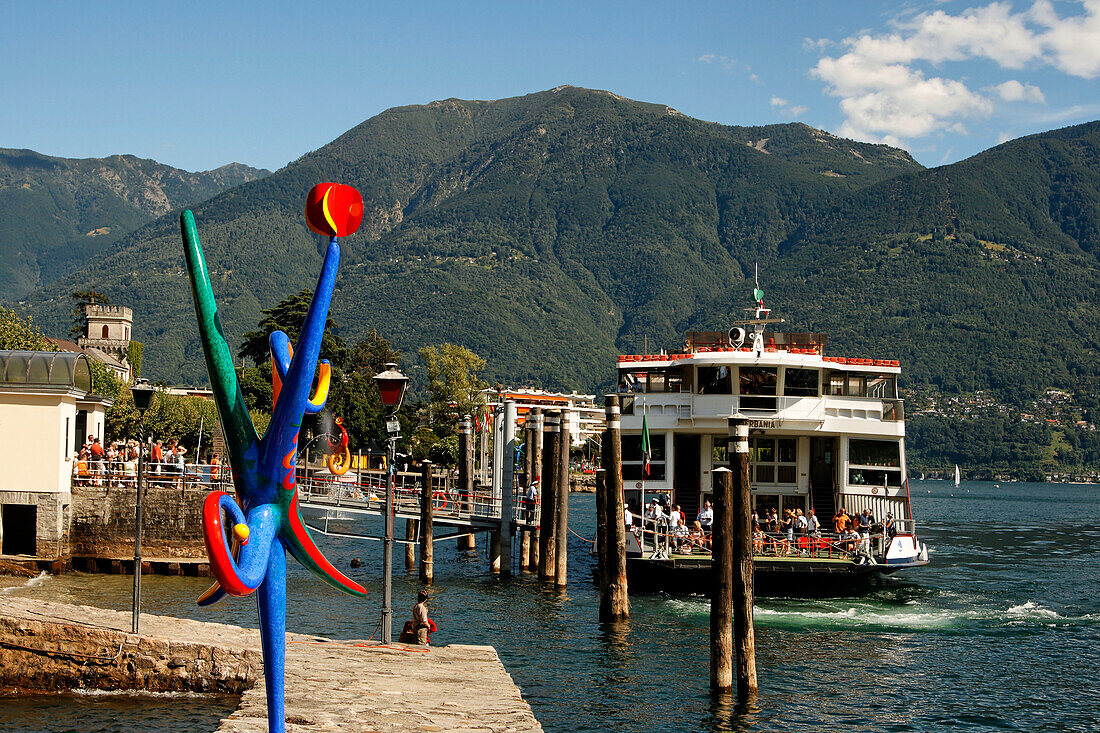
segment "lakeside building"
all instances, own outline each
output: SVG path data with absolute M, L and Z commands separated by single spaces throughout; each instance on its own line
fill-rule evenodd
M 0 351 L 0 443 L 5 447 L 0 453 L 0 555 L 5 559 L 57 562 L 65 555 L 71 508 L 72 456 L 88 435 L 103 438 L 105 412 L 114 400 L 92 394 L 88 357 L 82 353 L 62 352 Z

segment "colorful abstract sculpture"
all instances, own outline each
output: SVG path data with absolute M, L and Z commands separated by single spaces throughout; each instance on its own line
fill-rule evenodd
M 362 218 L 362 200 L 352 187 L 328 183 L 314 187 L 307 201 L 307 218 L 311 228 L 332 237 L 296 348 L 292 349 L 286 334 L 277 330 L 269 336 L 272 363 L 274 403 L 271 421 L 262 439 L 257 435 L 238 384 L 230 350 L 226 342 L 192 213 L 185 210 L 181 216 L 181 228 L 202 344 L 229 455 L 236 497 L 220 491 L 209 494 L 203 506 L 204 539 L 216 583 L 198 599 L 201 606 L 216 602 L 226 595 L 244 596 L 256 590 L 264 660 L 269 732 L 285 732 L 284 693 L 286 583 L 286 552 L 331 585 L 350 594 L 365 595 L 367 590 L 339 572 L 322 554 L 307 531 L 298 508 L 295 471 L 298 435 L 304 414 L 320 412 L 326 401 L 330 376 L 329 362 L 321 361 L 315 395 L 310 396 L 339 260 L 337 237 L 354 233 Z M 223 512 L 231 517 L 232 548 L 223 525 Z
M 333 475 L 342 475 L 347 474 L 351 466 L 351 459 L 349 447 L 349 435 L 344 427 L 342 418 L 338 417 L 335 420 L 335 424 L 340 428 L 341 436 L 339 443 L 328 442 L 330 451 L 326 458 L 326 463 L 329 470 Z

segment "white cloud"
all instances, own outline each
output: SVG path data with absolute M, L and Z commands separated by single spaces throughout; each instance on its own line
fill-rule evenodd
M 801 105 L 794 105 L 787 110 L 791 117 L 798 117 L 810 110 L 808 107 Z
M 838 98 L 846 119 L 838 132 L 860 139 L 894 143 L 939 132 L 966 132 L 964 120 L 992 115 L 995 100 L 1010 102 L 1046 102 L 1039 87 L 1012 79 L 985 89 L 988 95 L 970 89 L 963 80 L 950 78 L 945 72 L 946 63 L 981 59 L 1006 69 L 1021 69 L 1041 63 L 1050 64 L 1068 74 L 1084 78 L 1100 77 L 1100 0 L 1079 0 L 1083 12 L 1076 16 L 1061 17 L 1049 0 L 1038 0 L 1029 10 L 1016 13 L 1008 2 L 995 2 L 953 14 L 940 10 L 895 23 L 892 32 L 876 35 L 866 32 L 839 42 L 843 54 L 821 57 L 810 73 L 825 82 L 827 93 Z M 829 44 L 814 41 L 803 45 L 824 51 Z
M 777 108 L 786 107 L 789 103 L 789 101 L 780 97 L 776 96 L 772 96 L 770 100 L 770 105 Z
M 1010 102 L 1024 101 L 1040 103 L 1045 103 L 1045 98 L 1039 87 L 1028 83 L 1022 83 L 1016 80 L 1010 80 L 988 89 L 995 92 L 1003 101 Z

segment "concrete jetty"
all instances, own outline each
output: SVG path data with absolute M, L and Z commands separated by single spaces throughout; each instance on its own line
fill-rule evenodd
M 228 625 L 142 614 L 142 635 L 129 634 L 130 613 L 0 595 L 0 687 L 47 691 L 80 688 L 223 692 L 242 694 L 239 706 L 216 730 L 227 733 L 259 733 L 266 730 L 266 705 L 258 631 Z M 519 733 L 543 730 L 492 647 L 464 645 L 423 648 L 399 644 L 385 645 L 360 641 L 337 641 L 309 635 L 287 634 L 286 695 L 287 731 L 295 732 L 484 731 Z

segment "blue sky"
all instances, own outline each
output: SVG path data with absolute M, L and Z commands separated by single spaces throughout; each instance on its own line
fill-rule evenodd
M 1011 138 L 1100 118 L 1100 0 L 1040 0 L 1036 2 L 871 2 L 855 1 L 554 3 L 408 2 L 183 2 L 37 3 L 0 0 L 0 147 L 25 148 L 63 157 L 95 157 L 128 152 L 190 170 L 205 170 L 233 161 L 275 170 L 387 108 L 447 98 L 496 99 L 570 84 L 613 91 L 627 97 L 666 104 L 694 117 L 735 126 L 796 120 L 845 136 L 900 145 L 928 167 L 956 161 Z

